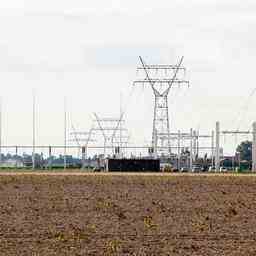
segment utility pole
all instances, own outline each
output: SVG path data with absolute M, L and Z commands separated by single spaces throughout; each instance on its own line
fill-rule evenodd
M 180 147 L 181 145 L 180 146 L 181 142 L 181 133 L 179 129 L 178 134 L 178 162 L 177 167 L 179 171 L 181 166 L 180 165 L 181 151 Z
M 220 170 L 220 123 L 218 122 L 216 122 L 216 144 L 215 159 L 215 168 L 216 172 L 219 172 Z
M 49 149 L 49 154 L 48 167 L 51 171 L 52 167 L 52 148 L 50 145 L 49 147 L 48 151 Z
M 196 160 L 197 150 L 197 133 L 194 129 L 193 134 L 193 160 L 195 161 Z
M 133 85 L 140 84 L 145 84 L 150 85 L 153 91 L 154 95 L 154 107 L 152 135 L 152 148 L 156 155 L 158 155 L 158 150 L 168 156 L 171 154 L 170 128 L 169 119 L 168 98 L 169 92 L 174 85 L 177 84 L 179 85 L 186 84 L 190 85 L 188 81 L 178 78 L 178 74 L 180 70 L 185 71 L 185 68 L 181 66 L 183 61 L 183 56 L 179 61 L 177 65 L 147 65 L 140 55 L 141 68 L 140 66 L 137 70 L 143 70 L 146 77 L 142 79 L 134 81 Z M 156 74 L 161 71 L 161 74 L 152 76 L 154 75 L 152 73 Z
M 199 134 L 199 130 L 197 131 L 196 142 L 196 154 L 198 158 L 199 156 L 199 139 L 200 135 Z
M 67 151 L 66 153 L 67 147 L 67 101 L 65 96 L 64 99 L 64 170 L 66 170 L 67 163 L 66 161 L 66 157 Z
M 192 171 L 193 165 L 193 130 L 191 127 L 190 132 L 190 166 L 189 167 L 190 171 Z
M 119 154 L 122 158 L 122 122 L 120 122 L 119 127 L 119 150 L 120 150 Z M 122 118 L 122 112 L 123 114 L 122 107 L 122 95 L 120 92 L 120 118 Z
M 86 155 L 86 148 L 84 145 L 82 148 L 82 169 L 86 168 L 85 167 Z
M 16 146 L 15 149 L 15 155 L 16 159 L 15 164 L 16 170 L 18 166 L 17 165 L 18 151 L 18 146 Z
M 212 131 L 211 146 L 211 165 L 213 168 L 214 164 L 214 131 Z
M 2 164 L 2 97 L 0 97 L 0 168 Z
M 35 170 L 35 143 L 36 129 L 35 125 L 36 127 L 36 101 L 35 90 L 33 90 L 33 107 L 32 105 L 33 111 L 33 145 L 32 160 L 32 169 Z
M 254 122 L 252 126 L 253 127 L 253 131 L 252 133 L 253 137 L 252 144 L 252 172 L 256 172 L 256 122 Z

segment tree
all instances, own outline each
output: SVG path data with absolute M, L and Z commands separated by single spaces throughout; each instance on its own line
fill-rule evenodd
M 236 150 L 236 151 L 240 153 L 240 159 L 242 160 L 251 161 L 252 159 L 252 142 L 247 140 L 248 141 L 244 141 L 240 143 L 242 144 L 239 144 Z

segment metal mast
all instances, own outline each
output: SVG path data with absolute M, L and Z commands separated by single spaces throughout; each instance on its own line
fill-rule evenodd
M 2 97 L 0 97 L 0 166 L 2 163 Z
M 168 95 L 171 88 L 176 84 L 180 85 L 183 84 L 189 84 L 189 82 L 178 78 L 178 74 L 180 70 L 185 71 L 185 68 L 181 66 L 183 61 L 183 56 L 180 60 L 177 65 L 146 65 L 141 56 L 139 58 L 142 66 L 137 69 L 145 71 L 146 78 L 134 81 L 134 85 L 139 84 L 146 84 L 150 85 L 153 91 L 154 95 L 154 115 L 153 119 L 152 140 L 152 147 L 155 155 L 157 156 L 160 152 L 165 155 L 169 156 L 171 152 L 170 133 L 169 115 L 168 102 Z M 155 75 L 156 74 L 161 71 L 161 74 L 152 76 L 152 71 L 155 71 Z M 166 153 L 165 147 L 168 149 Z
M 252 131 L 253 138 L 252 141 L 252 172 L 256 172 L 256 122 L 253 122 Z
M 33 102 L 32 106 L 33 110 L 33 118 L 32 122 L 33 124 L 32 141 L 33 145 L 32 160 L 32 168 L 34 171 L 35 167 L 35 146 L 36 126 L 35 128 L 36 124 L 36 100 L 35 91 L 34 89 L 32 93 L 33 98 Z
M 67 151 L 67 101 L 65 96 L 64 98 L 64 170 L 66 169 L 67 163 L 66 159 Z

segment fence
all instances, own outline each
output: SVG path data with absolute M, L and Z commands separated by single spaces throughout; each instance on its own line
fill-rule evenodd
M 5 168 L 30 168 L 34 169 L 38 168 L 42 169 L 63 168 L 76 168 L 97 167 L 99 164 L 99 159 L 110 158 L 108 157 L 125 158 L 156 158 L 150 147 L 144 146 L 129 146 L 114 148 L 110 146 L 106 147 L 102 146 L 90 146 L 86 147 L 82 146 L 66 146 L 48 145 L 50 146 L 43 145 L 39 146 L 21 145 L 4 145 L 0 147 L 0 167 Z M 200 147 L 199 150 L 212 150 L 212 147 Z M 171 151 L 178 151 L 179 147 L 171 147 Z

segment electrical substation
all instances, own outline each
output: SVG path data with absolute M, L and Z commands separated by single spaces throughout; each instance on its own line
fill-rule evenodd
M 190 87 L 190 83 L 186 78 L 186 68 L 184 64 L 184 57 L 180 58 L 176 64 L 149 64 L 139 55 L 139 65 L 137 69 L 137 79 L 131 82 L 131 89 L 142 87 L 153 92 L 152 128 L 150 143 L 142 144 L 134 143 L 132 135 L 128 128 L 126 121 L 127 109 L 120 106 L 120 112 L 118 116 L 102 116 L 97 113 L 92 114 L 92 121 L 89 130 L 77 130 L 74 124 L 67 126 L 67 116 L 66 97 L 64 101 L 64 145 L 37 145 L 36 134 L 36 97 L 33 91 L 33 124 L 32 145 L 21 146 L 3 145 L 0 132 L 0 167 L 23 167 L 35 169 L 40 168 L 46 169 L 59 168 L 80 168 L 84 170 L 109 171 L 146 171 L 158 171 L 195 172 L 212 171 L 216 172 L 223 171 L 233 171 L 241 169 L 242 161 L 238 151 L 232 156 L 225 156 L 223 152 L 223 146 L 220 139 L 227 136 L 239 136 L 246 135 L 252 137 L 251 162 L 247 163 L 246 169 L 256 171 L 256 123 L 254 122 L 251 130 L 243 131 L 239 129 L 229 130 L 221 130 L 221 124 L 217 121 L 215 127 L 207 133 L 201 133 L 199 129 L 190 128 L 173 130 L 171 125 L 169 105 L 169 94 L 174 88 L 178 89 L 182 87 L 186 90 Z M 14 150 L 15 154 L 8 158 L 2 154 L 3 150 Z M 20 156 L 24 149 L 31 150 L 31 154 Z M 56 159 L 56 151 L 60 152 L 60 157 Z M 71 150 L 77 153 L 68 154 Z
M 220 131 L 220 122 L 216 121 L 216 127 L 207 134 L 201 134 L 199 130 L 191 128 L 186 131 L 171 131 L 170 126 L 168 99 L 170 91 L 175 87 L 190 86 L 189 82 L 186 78 L 186 69 L 183 63 L 185 57 L 181 57 L 177 64 L 147 64 L 140 55 L 139 59 L 140 65 L 137 69 L 137 74 L 143 75 L 143 77 L 133 82 L 133 87 L 143 86 L 153 91 L 154 108 L 152 110 L 152 132 L 151 143 L 148 145 L 133 145 L 131 142 L 131 136 L 125 126 L 125 112 L 120 109 L 120 116 L 116 118 L 101 118 L 94 112 L 95 120 L 89 132 L 76 132 L 70 133 L 74 136 L 73 140 L 80 146 L 83 145 L 82 164 L 83 168 L 90 166 L 87 153 L 89 148 L 94 149 L 93 143 L 101 138 L 103 153 L 99 155 L 98 164 L 102 170 L 113 171 L 132 171 L 145 171 L 156 170 L 155 164 L 153 160 L 159 160 L 159 170 L 168 170 L 185 172 L 190 171 L 196 172 L 207 171 L 213 171 L 217 172 L 230 170 L 234 171 L 239 169 L 241 164 L 240 156 L 237 152 L 234 156 L 224 156 L 220 138 L 224 136 L 252 135 L 252 164 L 247 169 L 256 170 L 256 133 L 255 122 L 251 131 L 242 131 L 238 129 L 230 131 Z M 224 165 L 225 162 L 231 162 L 227 168 Z M 86 138 L 80 138 L 81 134 L 87 136 Z M 137 149 L 140 151 L 139 155 L 135 153 Z M 152 166 L 148 165 L 151 160 Z M 141 158 L 141 163 L 138 162 Z

